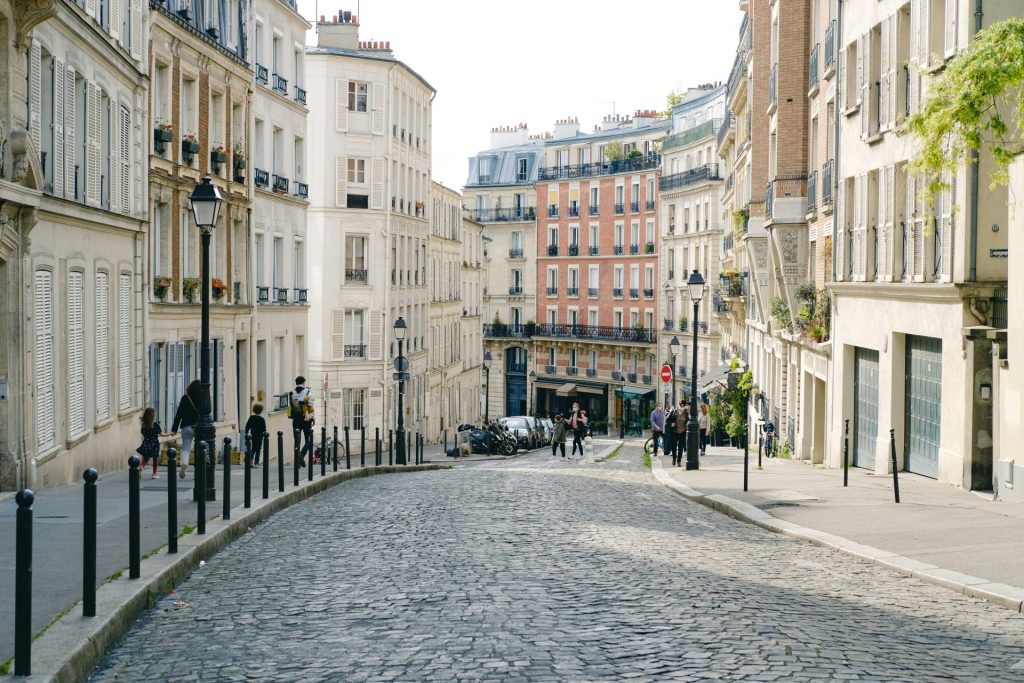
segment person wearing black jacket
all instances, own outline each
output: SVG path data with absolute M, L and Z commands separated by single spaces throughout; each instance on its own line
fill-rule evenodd
M 263 444 L 264 434 L 266 431 L 266 420 L 262 415 L 264 408 L 262 404 L 257 402 L 252 407 L 253 414 L 249 417 L 245 427 L 244 434 L 250 438 L 250 443 L 252 459 L 252 463 L 254 467 L 260 467 L 260 456 Z
M 180 400 L 174 418 L 171 430 L 171 435 L 176 435 L 181 427 L 182 445 L 178 475 L 182 479 L 186 476 L 194 434 L 194 427 L 198 423 L 200 407 L 203 400 L 202 383 L 198 380 L 193 380 L 188 386 L 184 395 Z

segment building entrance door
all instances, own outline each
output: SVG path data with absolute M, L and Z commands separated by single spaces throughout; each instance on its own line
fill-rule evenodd
M 878 371 L 879 355 L 877 350 L 855 348 L 853 451 L 853 462 L 854 466 L 874 469 L 875 465 L 875 451 L 878 429 L 878 390 L 879 382 Z
M 927 337 L 907 335 L 906 339 L 905 382 L 905 441 L 904 466 L 906 470 L 933 478 L 937 477 L 938 459 L 941 429 L 941 340 Z

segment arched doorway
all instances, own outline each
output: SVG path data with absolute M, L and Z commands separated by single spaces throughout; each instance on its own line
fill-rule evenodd
M 522 347 L 512 347 L 507 350 L 505 360 L 506 391 L 505 396 L 505 416 L 511 416 L 526 415 L 528 410 L 527 401 L 527 350 Z

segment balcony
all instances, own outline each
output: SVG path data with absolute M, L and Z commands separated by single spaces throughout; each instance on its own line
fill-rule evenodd
M 270 299 L 270 288 L 265 286 L 257 286 L 257 303 L 269 303 Z
M 717 135 L 717 144 L 718 148 L 721 148 L 730 133 L 735 133 L 735 120 L 730 110 L 727 109 L 725 118 L 719 128 Z
M 766 221 L 793 222 L 802 222 L 806 215 L 806 202 L 808 175 L 804 173 L 779 176 L 767 184 L 765 192 L 765 205 L 764 214 Z
M 638 244 L 631 244 L 629 250 L 630 255 L 639 255 L 640 251 L 640 245 Z
M 647 299 L 653 299 L 654 297 L 654 289 L 652 288 L 646 288 L 643 290 L 644 298 Z
M 568 213 L 569 217 L 579 217 L 579 209 L 578 205 L 574 204 L 570 204 L 568 209 Z
M 645 203 L 645 207 L 646 211 L 653 211 L 655 208 L 655 201 L 653 200 L 647 200 Z
M 817 89 L 819 81 L 819 58 L 820 44 L 815 44 L 812 48 L 809 56 L 808 85 L 808 90 L 813 93 Z
M 719 292 L 716 291 L 712 296 L 712 303 L 711 308 L 714 315 L 719 316 L 728 314 L 730 310 L 730 306 L 729 302 L 723 300 Z
M 305 105 L 308 103 L 306 98 L 307 94 L 306 90 L 296 85 L 295 88 L 294 101 L 300 104 Z
M 500 324 L 483 324 L 483 333 L 485 337 L 500 338 L 529 338 L 535 331 L 535 325 L 506 324 L 498 323 Z
M 673 321 L 670 319 L 663 319 L 663 331 L 668 332 L 673 331 Z
M 535 207 L 515 207 L 503 209 L 478 209 L 468 210 L 467 212 L 472 220 L 483 223 L 496 222 L 506 222 L 533 221 L 536 217 L 536 211 Z
M 566 367 L 566 374 L 569 376 L 576 376 L 578 372 L 578 368 L 576 367 L 568 366 L 570 367 Z
M 769 182 L 766 186 L 765 218 L 769 220 L 773 219 L 774 195 L 774 182 Z
M 768 89 L 768 109 L 770 113 L 777 104 L 777 82 L 778 66 L 777 64 L 772 67 L 769 74 Z
M 543 167 L 538 170 L 538 181 L 546 181 L 563 179 L 596 177 L 624 173 L 656 169 L 660 166 L 661 160 L 660 154 L 649 154 L 649 155 L 617 160 L 574 165 Z
M 256 66 L 256 83 L 266 85 L 269 83 L 269 72 L 267 67 L 257 63 Z
M 708 332 L 708 323 L 704 321 L 701 321 L 697 324 L 699 324 L 699 333 L 702 334 L 707 334 Z
M 639 203 L 638 201 L 634 201 L 630 203 L 630 209 L 631 213 L 638 213 L 639 211 Z
M 596 377 L 597 375 L 597 369 L 595 368 L 587 368 L 586 371 L 586 376 L 589 377 Z
M 278 74 L 273 74 L 273 90 L 281 94 L 286 95 L 288 90 L 288 81 L 284 78 Z
M 621 255 L 624 253 L 624 249 L 623 245 L 619 244 L 620 245 L 614 245 L 613 248 L 613 255 Z
M 524 258 L 524 254 L 522 248 L 511 248 L 508 252 L 508 257 L 511 259 L 520 259 Z
M 351 282 L 366 283 L 368 271 L 365 269 L 345 269 L 345 278 L 346 282 Z
M 568 287 L 567 290 L 567 296 L 570 298 L 579 298 L 579 287 Z
M 308 184 L 296 180 L 296 188 L 295 195 L 300 198 L 308 198 Z
M 304 304 L 308 302 L 308 288 L 295 288 L 295 300 L 297 303 Z
M 644 246 L 644 253 L 649 255 L 655 253 L 655 244 L 652 242 L 647 242 Z
M 638 374 L 634 372 L 632 373 L 628 373 L 626 377 L 627 377 L 627 381 L 634 383 L 637 383 L 638 379 Z
M 616 215 L 623 215 L 625 211 L 624 210 L 624 204 L 620 203 L 616 203 L 614 206 L 614 211 Z
M 289 185 L 289 182 L 288 178 L 274 174 L 273 177 L 273 191 L 278 192 L 287 193 Z
M 547 296 L 552 297 L 557 296 L 558 294 L 558 287 L 556 286 L 554 287 L 547 287 L 546 292 Z
M 702 166 L 679 173 L 661 177 L 659 181 L 659 188 L 662 192 L 686 187 L 700 182 L 709 181 L 721 180 L 719 173 L 719 168 L 717 163 L 710 163 Z
M 600 209 L 598 205 L 589 205 L 588 210 L 590 216 L 598 216 L 600 212 Z
M 807 184 L 807 213 L 811 214 L 816 212 L 817 177 L 817 171 L 813 171 L 809 176 Z
M 545 367 L 544 365 L 544 370 L 545 374 L 547 374 L 552 375 L 556 373 L 556 366 L 554 365 L 546 365 Z
M 588 340 L 598 340 L 643 343 L 647 344 L 654 343 L 656 334 L 655 330 L 638 327 L 634 328 L 625 328 L 606 326 L 596 326 L 577 324 L 548 324 L 536 324 L 536 336 L 542 337 L 565 338 Z
M 623 298 L 623 288 L 613 288 L 613 297 L 618 298 Z
M 667 136 L 664 140 L 662 146 L 663 151 L 667 151 L 675 148 L 687 146 L 709 137 L 715 137 L 724 120 L 721 118 L 717 118 L 708 120 L 685 131 Z
M 642 378 L 642 383 L 646 385 L 651 385 L 653 382 L 653 377 L 650 375 L 643 375 Z
M 259 187 L 268 187 L 270 180 L 270 175 L 268 171 L 257 168 L 254 169 L 255 173 L 255 185 Z
M 730 254 L 734 247 L 734 234 L 730 232 L 722 238 L 721 245 L 721 253 L 724 257 Z
M 558 245 L 552 244 L 547 246 L 547 256 L 558 256 Z
M 523 287 L 519 286 L 513 286 L 515 285 L 509 287 L 508 292 L 510 296 L 523 296 L 524 292 Z
M 597 246 L 591 245 L 588 249 L 588 254 L 591 256 L 595 256 L 599 255 L 599 247 Z
M 548 208 L 548 218 L 557 218 L 559 215 L 559 207 L 556 205 L 550 205 Z
M 640 292 L 639 288 L 630 288 L 630 298 L 636 300 L 640 298 Z
M 579 248 L 578 244 L 570 244 L 568 248 L 568 256 L 579 256 Z
M 732 274 L 722 273 L 719 277 L 719 291 L 723 299 L 734 299 L 745 298 L 748 293 L 748 276 L 747 272 L 737 273 Z
M 288 289 L 284 288 L 275 288 L 275 292 L 276 296 L 275 299 L 276 303 L 283 304 L 288 303 Z
M 832 203 L 832 195 L 833 171 L 835 163 L 834 159 L 829 159 L 824 165 L 822 171 L 822 185 L 821 189 L 822 199 L 822 208 L 831 207 Z
M 599 294 L 599 289 L 594 287 L 590 287 L 592 288 L 588 288 L 588 297 L 592 299 L 598 298 Z
M 825 33 L 824 42 L 824 70 L 826 75 L 835 68 L 835 34 L 836 20 L 830 21 Z
M 366 358 L 366 344 L 346 344 L 344 347 L 344 358 Z

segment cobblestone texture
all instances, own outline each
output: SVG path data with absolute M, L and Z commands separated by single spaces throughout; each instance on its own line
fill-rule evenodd
M 688 502 L 653 482 L 634 449 L 605 464 L 586 465 L 536 453 L 517 461 L 475 464 L 450 471 L 374 477 L 350 482 L 281 513 L 224 551 L 144 616 L 92 674 L 91 681 L 591 681 L 748 680 L 1021 681 L 1024 670 L 1011 668 L 1024 658 L 1024 616 L 807 544 L 740 523 Z

